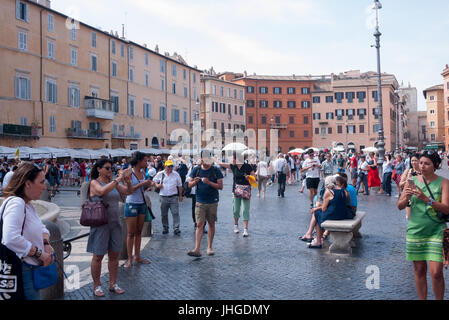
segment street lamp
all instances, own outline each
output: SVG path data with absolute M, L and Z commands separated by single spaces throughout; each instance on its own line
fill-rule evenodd
M 375 0 L 374 3 L 373 9 L 376 10 L 376 27 L 374 35 L 376 40 L 375 48 L 377 49 L 377 62 L 378 84 L 378 102 L 379 100 L 378 109 L 379 120 L 378 141 L 377 145 L 379 157 L 377 162 L 381 169 L 384 161 L 385 149 L 384 135 L 383 116 L 382 98 L 381 81 L 380 53 L 380 38 L 381 34 L 379 30 L 379 16 L 378 12 L 382 7 L 381 3 L 377 0 Z

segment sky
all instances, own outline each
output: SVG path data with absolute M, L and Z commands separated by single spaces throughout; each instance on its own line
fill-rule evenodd
M 327 75 L 352 70 L 377 71 L 377 63 L 374 34 L 375 14 L 371 8 L 374 0 L 157 0 L 52 0 L 52 8 L 87 24 L 105 31 L 115 30 L 121 35 L 123 23 L 126 38 L 140 44 L 147 44 L 151 50 L 158 44 L 161 53 L 168 52 L 181 54 L 188 64 L 202 70 L 213 68 L 219 72 L 225 71 L 255 73 L 261 75 Z M 441 72 L 449 61 L 449 43 L 447 33 L 449 26 L 449 0 L 381 0 L 380 18 L 381 46 L 381 71 L 394 74 L 400 84 L 409 85 L 418 89 L 418 109 L 425 110 L 425 101 L 422 91 L 431 86 L 443 83 Z

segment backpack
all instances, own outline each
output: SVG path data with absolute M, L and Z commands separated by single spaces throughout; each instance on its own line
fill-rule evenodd
M 285 162 L 282 168 L 282 172 L 286 175 L 288 175 L 290 170 L 289 167 L 288 163 L 286 162 Z

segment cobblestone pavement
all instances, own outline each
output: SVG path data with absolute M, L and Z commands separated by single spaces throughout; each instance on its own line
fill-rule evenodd
M 405 260 L 405 234 L 407 222 L 404 211 L 399 211 L 396 206 L 396 190 L 391 198 L 373 193 L 369 196 L 359 195 L 359 209 L 367 212 L 360 231 L 364 238 L 357 240 L 352 256 L 340 256 L 328 254 L 326 249 L 318 250 L 307 249 L 307 244 L 297 238 L 306 232 L 310 219 L 308 193 L 298 194 L 299 185 L 287 186 L 285 198 L 277 198 L 277 184 L 267 188 L 267 199 L 258 198 L 254 188 L 251 203 L 251 213 L 248 238 L 242 237 L 243 225 L 240 221 L 240 234 L 233 234 L 232 199 L 231 190 L 232 176 L 228 174 L 224 181 L 224 190 L 220 192 L 220 199 L 214 244 L 215 256 L 206 256 L 207 238 L 203 237 L 201 258 L 191 258 L 186 253 L 194 247 L 194 230 L 191 215 L 191 200 L 186 198 L 180 206 L 181 226 L 181 236 L 174 236 L 172 228 L 169 234 L 163 236 L 160 216 L 159 201 L 156 194 L 153 195 L 153 210 L 156 216 L 153 226 L 154 234 L 150 242 L 148 237 L 143 244 L 142 256 L 149 258 L 152 264 L 119 269 L 118 284 L 127 291 L 124 295 L 106 294 L 105 298 L 95 298 L 92 293 L 92 283 L 89 266 L 91 255 L 85 252 L 87 239 L 75 241 L 72 254 L 65 262 L 66 270 L 69 265 L 77 265 L 80 269 L 81 287 L 76 290 L 66 290 L 64 299 L 73 300 L 113 299 L 121 300 L 166 299 L 196 299 L 200 300 L 219 299 L 309 299 L 417 299 L 412 263 Z M 66 231 L 66 238 L 89 230 L 78 225 L 79 211 L 79 200 L 75 192 L 62 192 L 54 199 L 63 209 L 61 220 Z M 379 289 L 368 289 L 366 283 L 371 273 L 367 272 L 370 266 L 376 266 L 380 272 Z M 107 263 L 105 259 L 102 272 L 102 282 L 105 289 L 108 285 Z M 430 278 L 428 278 L 429 298 L 433 297 Z M 438 173 L 449 177 L 446 167 Z M 449 274 L 444 270 L 446 279 Z

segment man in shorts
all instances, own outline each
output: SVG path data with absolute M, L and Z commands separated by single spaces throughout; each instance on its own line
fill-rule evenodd
M 204 230 L 205 221 L 209 223 L 207 255 L 213 255 L 214 253 L 212 246 L 215 230 L 215 223 L 217 220 L 217 211 L 219 198 L 219 194 L 218 190 L 223 190 L 223 176 L 219 168 L 212 166 L 213 162 L 209 155 L 203 153 L 202 158 L 201 165 L 194 168 L 191 172 L 190 177 L 189 188 L 196 187 L 195 220 L 197 224 L 195 236 L 195 248 L 187 253 L 190 256 L 197 257 L 201 257 L 200 249 L 200 245 Z
M 309 199 L 311 204 L 311 208 L 313 208 L 313 200 L 317 192 L 318 187 L 320 180 L 320 169 L 322 168 L 317 158 L 315 158 L 313 149 L 309 149 L 308 154 L 309 158 L 305 160 L 302 168 L 301 173 L 306 172 L 306 186 L 309 191 Z

